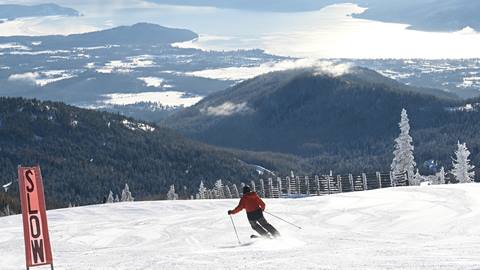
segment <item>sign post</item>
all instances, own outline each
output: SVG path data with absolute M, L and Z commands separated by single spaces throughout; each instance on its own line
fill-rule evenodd
M 19 167 L 18 171 L 22 213 L 25 246 L 26 262 L 26 266 L 27 270 L 31 267 L 45 265 L 51 265 L 51 269 L 54 270 L 48 228 L 45 202 L 43 185 L 40 168 L 39 166 L 31 167 Z

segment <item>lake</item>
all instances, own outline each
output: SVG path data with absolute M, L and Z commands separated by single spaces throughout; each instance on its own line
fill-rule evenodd
M 165 26 L 191 29 L 200 35 L 199 40 L 175 45 L 182 47 L 191 47 L 209 50 L 229 50 L 259 48 L 278 55 L 306 58 L 475 58 L 480 57 L 480 34 L 469 28 L 454 33 L 426 32 L 406 29 L 408 25 L 388 23 L 352 18 L 351 14 L 362 12 L 366 9 L 353 4 L 333 5 L 317 11 L 288 13 L 272 12 L 262 12 L 204 7 L 193 7 L 160 5 L 137 0 L 107 0 L 99 1 L 87 0 L 83 1 L 61 0 L 52 2 L 77 9 L 84 15 L 80 17 L 65 17 L 59 16 L 39 18 L 27 18 L 0 24 L 0 35 L 27 35 L 66 34 L 84 32 L 143 22 L 156 23 Z M 0 3 L 19 3 L 31 4 L 43 2 L 36 0 L 27 1 L 0 1 Z

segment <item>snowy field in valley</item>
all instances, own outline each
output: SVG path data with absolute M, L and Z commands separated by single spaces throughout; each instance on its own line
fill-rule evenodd
M 280 239 L 251 241 L 249 237 L 252 231 L 243 212 L 234 217 L 242 243 L 250 243 L 243 246 L 238 245 L 227 211 L 236 205 L 237 200 L 169 201 L 119 203 L 48 211 L 51 240 L 54 256 L 55 269 L 113 269 L 118 270 L 129 269 L 322 269 L 480 269 L 480 184 L 475 184 L 451 185 L 395 188 L 300 199 L 278 199 L 266 200 L 267 210 L 303 227 L 301 231 L 268 215 L 267 219 L 283 233 Z M 24 269 L 24 249 L 21 216 L 0 217 L 0 270 Z

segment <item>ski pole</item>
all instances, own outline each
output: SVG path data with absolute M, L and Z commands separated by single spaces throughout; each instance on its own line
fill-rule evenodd
M 235 233 L 239 244 L 241 244 L 241 242 L 238 235 L 235 224 L 234 223 L 233 219 L 231 215 L 228 216 L 230 217 Z
M 299 229 L 303 229 L 301 227 L 294 224 L 288 221 L 284 220 L 284 219 L 277 216 L 264 210 L 264 212 L 280 220 L 293 226 Z

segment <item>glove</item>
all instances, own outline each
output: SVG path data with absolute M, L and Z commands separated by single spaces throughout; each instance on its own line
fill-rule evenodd
M 232 212 L 232 210 L 228 210 L 228 215 L 232 215 L 233 210 Z

